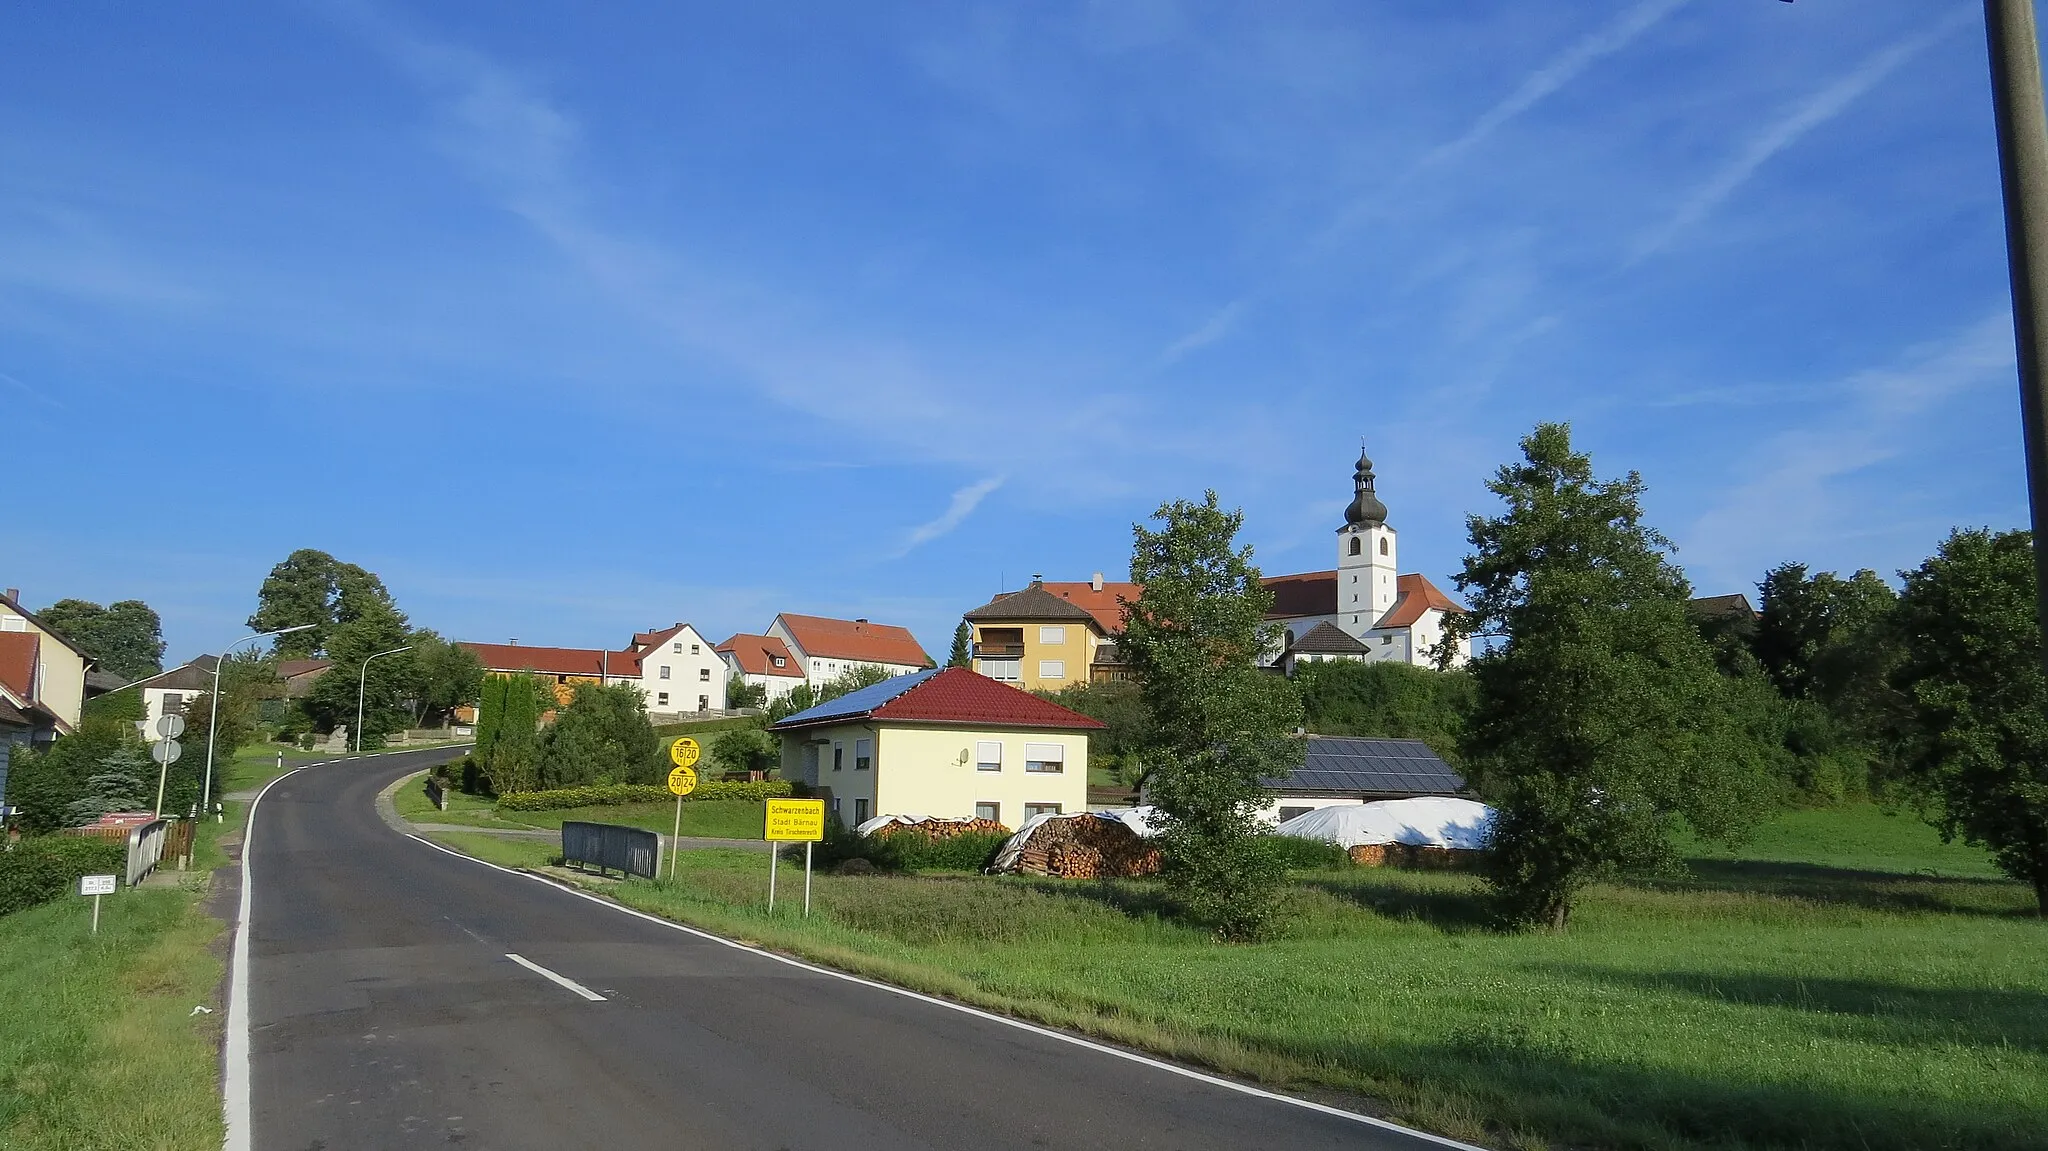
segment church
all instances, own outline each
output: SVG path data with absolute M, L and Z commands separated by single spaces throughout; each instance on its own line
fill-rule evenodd
M 1373 463 L 1362 451 L 1354 471 L 1354 493 L 1336 537 L 1337 565 L 1334 570 L 1265 577 L 1265 585 L 1276 597 L 1268 619 L 1282 627 L 1281 647 L 1267 660 L 1291 676 L 1298 664 L 1332 660 L 1389 661 L 1435 667 L 1441 646 L 1448 642 L 1445 631 L 1447 617 L 1465 610 L 1421 573 L 1399 574 L 1397 533 L 1388 523 L 1388 509 L 1376 495 Z M 1469 660 L 1469 640 L 1454 643 L 1449 664 L 1456 667 Z

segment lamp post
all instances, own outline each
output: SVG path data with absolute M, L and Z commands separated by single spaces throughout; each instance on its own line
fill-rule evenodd
M 355 753 L 361 754 L 362 733 L 361 729 L 363 720 L 367 670 L 370 662 L 377 658 L 410 650 L 412 645 L 401 647 L 375 653 L 368 657 L 363 661 L 359 675 L 359 687 L 358 708 L 355 732 Z
M 311 629 L 317 625 L 305 624 L 253 635 L 230 644 L 216 660 L 213 675 L 212 693 L 209 697 L 209 721 L 207 741 L 207 757 L 199 801 L 202 811 L 210 802 L 211 775 L 214 763 L 215 739 L 220 698 L 220 680 L 221 668 L 229 651 L 250 642 Z

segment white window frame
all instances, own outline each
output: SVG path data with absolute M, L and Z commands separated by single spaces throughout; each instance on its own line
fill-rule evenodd
M 986 659 L 981 661 L 983 674 L 999 682 L 1014 683 L 1021 681 L 1021 659 Z
M 1064 744 L 1027 742 L 1024 751 L 1026 773 L 1040 774 L 1064 774 L 1065 748 Z
M 700 682 L 708 682 L 711 678 L 711 670 L 707 667 L 700 667 Z
M 660 665 L 658 679 L 667 680 L 671 678 L 671 667 L 668 665 Z
M 992 801 L 979 801 L 974 806 L 975 817 L 979 819 L 987 819 L 993 822 L 1001 823 L 1001 803 Z M 987 814 L 983 814 L 983 809 L 987 809 Z
M 657 706 L 667 706 L 669 703 L 670 695 L 666 692 L 659 692 L 657 695 Z
M 1054 679 L 1066 679 L 1065 660 L 1040 660 L 1038 666 L 1038 676 L 1041 680 Z
M 1026 820 L 1038 814 L 1064 814 L 1063 804 L 1057 803 L 1025 803 L 1024 808 Z
M 998 772 L 1002 771 L 1003 743 L 999 740 L 992 741 L 976 741 L 975 750 L 976 770 L 986 772 Z
M 1044 645 L 1061 645 L 1065 643 L 1064 634 L 1065 626 L 1053 625 L 1044 625 L 1039 627 L 1039 644 Z

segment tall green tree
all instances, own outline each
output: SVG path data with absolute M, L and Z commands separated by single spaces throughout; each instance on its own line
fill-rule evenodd
M 45 624 L 92 657 L 100 668 L 134 681 L 161 672 L 164 647 L 160 617 L 141 600 L 122 600 L 105 607 L 79 599 L 63 599 L 36 613 Z
M 488 674 L 483 677 L 480 689 L 473 755 L 479 763 L 489 764 L 504 715 L 507 692 L 512 677 L 499 674 Z
M 728 729 L 719 733 L 710 747 L 711 758 L 723 772 L 733 776 L 755 771 L 772 771 L 778 764 L 779 748 L 776 740 L 761 729 L 749 726 Z
M 972 630 L 970 625 L 964 620 L 957 625 L 953 634 L 951 646 L 946 666 L 963 668 L 971 667 L 972 661 L 971 647 L 972 643 Z
M 398 635 L 405 632 L 404 618 L 379 578 L 362 568 L 315 549 L 299 549 L 273 568 L 259 589 L 257 611 L 246 621 L 252 631 L 263 632 L 310 624 L 312 628 L 276 638 L 273 651 L 281 658 L 306 658 L 323 655 L 341 662 L 346 656 L 336 652 L 336 631 L 355 625 L 368 632 L 391 631 L 395 618 Z M 365 646 L 361 638 L 343 644 L 354 649 Z
M 1906 574 L 1894 621 L 1907 653 L 1893 680 L 1910 702 L 1911 716 L 1903 741 L 1908 776 L 1943 833 L 1988 848 L 2002 871 L 2034 886 L 2039 913 L 2048 917 L 2048 678 L 2043 674 L 2031 532 L 1954 531 L 1935 556 Z
M 505 676 L 504 703 L 492 743 L 491 755 L 484 768 L 494 795 L 535 790 L 538 785 L 541 737 L 539 730 L 540 716 L 557 707 L 552 684 L 541 677 L 530 675 Z
M 158 767 L 138 743 L 124 741 L 95 765 L 79 796 L 68 805 L 65 825 L 75 827 L 90 823 L 107 813 L 153 810 Z
M 577 684 L 570 703 L 558 711 L 556 719 L 541 739 L 536 758 L 536 785 L 543 790 L 595 783 L 655 783 L 659 753 L 658 739 L 645 711 L 645 697 L 635 684 Z
M 1259 841 L 1262 780 L 1300 767 L 1305 747 L 1288 736 L 1302 718 L 1299 700 L 1287 679 L 1260 670 L 1259 655 L 1275 644 L 1274 629 L 1263 621 L 1273 601 L 1252 561 L 1252 550 L 1235 544 L 1243 513 L 1223 510 L 1213 490 L 1199 503 L 1172 501 L 1156 510 L 1157 529 L 1135 524 L 1130 578 L 1145 588 L 1129 612 L 1120 645 L 1156 724 L 1156 744 L 1148 754 L 1148 795 L 1161 811 L 1167 882 L 1184 911 L 1228 939 L 1252 939 L 1267 931 L 1276 909 L 1283 866 Z
M 1470 664 L 1477 700 L 1464 742 L 1466 772 L 1498 812 L 1485 867 L 1509 920 L 1565 928 L 1576 893 L 1593 880 L 1621 869 L 1653 868 L 1672 862 L 1671 837 L 1684 823 L 1712 838 L 1739 834 L 1757 819 L 1772 790 L 1762 751 L 1742 727 L 1711 648 L 1690 620 L 1688 582 L 1669 558 L 1670 543 L 1643 520 L 1640 476 L 1595 480 L 1589 457 L 1573 449 L 1567 424 L 1542 424 L 1521 441 L 1523 461 L 1502 466 L 1487 486 L 1507 506 L 1500 516 L 1468 519 L 1471 552 L 1457 581 L 1472 603 L 1470 612 L 1451 621 L 1455 633 L 1492 639 Z
M 731 709 L 760 708 L 766 706 L 768 689 L 765 684 L 747 682 L 741 674 L 736 673 L 728 676 L 726 692 L 726 706 Z
M 405 662 L 398 668 L 405 689 L 413 726 L 428 727 L 443 721 L 457 708 L 477 704 L 482 686 L 483 668 L 477 656 L 467 648 L 447 641 L 433 630 L 421 629 L 412 632 L 407 639 L 414 649 L 401 657 Z

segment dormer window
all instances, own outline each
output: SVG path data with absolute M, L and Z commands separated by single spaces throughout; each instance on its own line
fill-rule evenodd
M 784 656 L 772 656 L 772 662 L 774 667 L 781 668 L 786 665 L 786 660 Z

